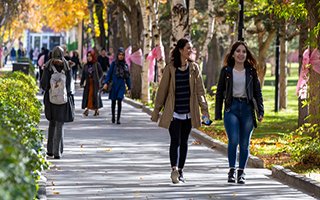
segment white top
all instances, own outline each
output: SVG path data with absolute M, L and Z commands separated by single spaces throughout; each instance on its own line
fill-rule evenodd
M 173 118 L 179 119 L 182 120 L 190 119 L 191 118 L 191 114 L 190 113 L 184 114 L 179 114 L 175 112 L 173 114 Z
M 238 71 L 235 69 L 233 69 L 233 97 L 237 97 L 246 98 L 246 90 L 245 85 L 246 87 L 245 69 L 241 70 L 243 71 Z

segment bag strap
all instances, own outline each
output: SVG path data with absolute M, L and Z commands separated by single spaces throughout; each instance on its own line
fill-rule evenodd
M 95 69 L 96 73 L 99 86 L 100 87 L 102 87 L 102 84 L 100 79 L 103 77 L 100 78 L 98 72 L 98 70 L 97 63 L 93 64 L 95 65 Z
M 65 72 L 62 68 L 61 72 L 58 72 L 55 66 L 53 64 L 51 68 L 53 69 L 54 73 L 61 73 L 65 74 Z
M 98 81 L 99 80 L 100 80 L 99 76 L 98 71 L 97 63 L 93 64 L 95 65 L 95 69 Z
M 52 65 L 52 68 L 55 73 L 57 73 L 58 72 L 54 65 Z

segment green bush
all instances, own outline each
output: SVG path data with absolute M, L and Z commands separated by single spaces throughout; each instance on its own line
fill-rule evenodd
M 287 139 L 288 143 L 284 148 L 286 148 L 284 150 L 289 153 L 294 160 L 300 163 L 305 165 L 320 166 L 320 135 L 319 130 L 320 132 L 320 126 L 317 124 L 312 125 L 310 124 L 305 124 L 299 128 L 294 132 L 284 137 Z
M 14 72 L 13 74 L 7 75 L 0 79 L 0 111 L 1 115 L 0 122 L 0 126 L 1 130 L 0 135 L 0 186 L 1 184 L 0 193 L 4 199 L 30 199 L 34 198 L 37 190 L 37 180 L 39 180 L 40 172 L 47 168 L 48 164 L 45 158 L 43 143 L 43 134 L 39 131 L 38 126 L 40 119 L 41 104 L 36 97 L 37 87 L 35 82 L 31 77 L 19 72 Z
M 36 190 L 35 181 L 31 174 L 31 171 L 26 168 L 27 164 L 29 161 L 29 159 L 25 157 L 25 153 L 21 153 L 25 150 L 27 150 L 25 146 L 21 144 L 17 138 L 11 137 L 12 132 L 0 129 L 0 174 L 0 190 L 1 198 L 5 200 L 14 199 L 32 199 L 29 197 L 34 197 Z

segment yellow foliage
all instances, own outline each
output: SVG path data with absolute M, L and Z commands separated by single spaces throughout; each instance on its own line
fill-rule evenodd
M 59 0 L 34 0 L 34 2 L 37 6 L 37 8 L 33 10 L 34 14 L 40 23 L 52 29 L 57 32 L 66 30 L 76 25 L 82 21 L 88 13 L 87 6 L 87 0 L 67 0 L 63 1 Z

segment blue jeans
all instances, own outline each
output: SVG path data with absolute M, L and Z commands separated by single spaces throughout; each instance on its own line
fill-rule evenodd
M 224 124 L 228 137 L 228 159 L 230 168 L 235 168 L 237 156 L 237 150 L 238 144 L 240 149 L 239 162 L 239 168 L 243 170 L 246 166 L 249 155 L 249 148 L 250 140 L 253 130 L 253 123 L 252 108 L 251 104 L 244 100 L 240 100 L 235 98 L 232 102 L 231 108 L 229 110 L 225 110 L 224 115 Z

